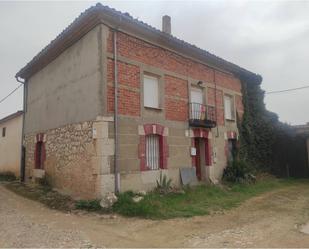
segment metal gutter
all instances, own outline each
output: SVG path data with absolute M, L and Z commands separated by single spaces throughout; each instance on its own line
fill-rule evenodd
M 23 109 L 22 126 L 22 130 L 20 146 L 21 146 L 20 155 L 20 179 L 23 183 L 25 179 L 25 166 L 24 149 L 23 143 L 24 139 L 24 134 L 25 118 L 26 108 L 27 90 L 27 81 L 25 80 L 23 81 L 19 79 L 20 78 L 16 76 L 16 81 L 23 84 Z
M 117 54 L 117 30 L 114 30 L 113 34 L 114 50 L 114 101 L 114 128 L 115 142 L 114 147 L 115 145 L 114 158 L 114 165 L 115 185 L 115 193 L 119 193 L 120 189 L 120 178 L 118 160 L 118 132 L 118 75 Z

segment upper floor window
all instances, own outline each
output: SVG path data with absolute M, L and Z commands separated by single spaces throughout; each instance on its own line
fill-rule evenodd
M 224 98 L 224 109 L 225 119 L 230 120 L 234 120 L 235 118 L 234 105 L 234 101 L 233 97 L 229 95 L 225 95 Z
M 144 75 L 144 106 L 147 107 L 155 108 L 159 108 L 159 78 L 157 77 L 152 76 L 148 75 Z
M 205 107 L 203 104 L 203 93 L 202 89 L 198 88 L 191 88 L 190 96 L 191 100 L 190 109 L 190 117 L 194 119 L 203 119 L 204 117 L 205 111 Z
M 3 127 L 2 130 L 2 137 L 5 137 L 6 135 L 6 127 Z
M 192 88 L 191 91 L 191 102 L 194 103 L 203 104 L 203 96 L 202 89 L 198 88 Z

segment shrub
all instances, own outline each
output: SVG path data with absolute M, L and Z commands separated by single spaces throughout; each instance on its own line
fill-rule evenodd
M 10 172 L 4 172 L 0 173 L 0 181 L 15 181 L 16 179 L 16 177 L 14 173 Z
M 245 161 L 239 160 L 235 160 L 231 162 L 230 162 L 226 168 L 225 168 L 223 173 L 223 177 L 222 177 L 224 181 L 236 183 L 250 183 L 255 182 L 255 177 L 252 173 L 252 172 L 251 168 L 247 165 Z
M 166 193 L 170 192 L 171 188 L 172 179 L 168 179 L 166 175 L 162 175 L 162 171 L 160 172 L 160 176 L 159 180 L 156 181 L 157 185 L 155 190 L 160 193 L 163 194 L 168 194 Z
M 76 201 L 75 206 L 78 209 L 90 211 L 97 211 L 102 210 L 102 207 L 100 205 L 100 200 L 96 199 L 92 200 L 82 200 Z

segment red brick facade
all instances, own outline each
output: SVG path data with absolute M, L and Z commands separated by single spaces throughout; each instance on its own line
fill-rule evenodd
M 136 116 L 140 116 L 140 71 L 139 67 L 133 65 L 128 63 L 118 62 L 118 68 L 119 100 L 118 104 L 119 106 L 119 114 L 125 115 Z M 113 112 L 114 108 L 114 86 L 113 88 L 114 80 L 114 61 L 110 59 L 108 61 L 107 72 L 108 90 L 107 88 L 108 96 L 107 98 L 108 102 L 108 112 Z
M 182 75 L 182 77 L 189 77 L 200 80 L 204 82 L 216 83 L 218 88 L 216 93 L 217 121 L 217 125 L 224 125 L 224 116 L 223 93 L 220 87 L 239 93 L 241 92 L 241 84 L 239 80 L 231 74 L 221 72 L 205 65 L 201 64 L 172 52 L 123 33 L 118 32 L 117 41 L 118 55 L 129 60 L 155 67 L 162 70 L 166 70 L 176 74 Z M 142 72 L 139 66 L 122 62 L 118 62 L 119 96 L 119 113 L 123 115 L 137 116 L 141 116 L 141 83 L 140 81 Z M 188 81 L 177 77 L 165 74 L 163 78 L 164 84 L 164 106 L 162 106 L 165 111 L 165 116 L 167 120 L 180 121 L 184 121 L 188 120 L 188 105 L 189 101 L 188 86 Z M 113 76 L 114 66 L 113 60 L 108 59 L 108 112 L 113 112 L 114 104 Z M 213 87 L 207 87 L 207 97 L 206 104 L 215 106 L 215 91 Z M 236 110 L 242 117 L 243 110 L 242 101 L 240 96 L 236 96 L 235 101 Z M 109 53 L 113 53 L 113 35 L 111 31 L 108 40 L 107 49 Z

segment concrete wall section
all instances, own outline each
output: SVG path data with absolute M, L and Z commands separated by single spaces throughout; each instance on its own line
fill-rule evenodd
M 22 122 L 22 115 L 21 115 L 0 124 L 0 172 L 11 172 L 18 176 L 20 175 L 20 168 L 21 144 Z M 6 133 L 4 137 L 2 137 L 2 129 L 4 128 L 6 129 Z
M 68 124 L 76 123 L 81 121 L 92 120 L 97 116 L 103 112 L 103 83 L 102 72 L 103 68 L 102 51 L 102 42 L 104 35 L 104 27 L 99 25 L 66 50 L 52 62 L 40 71 L 31 77 L 28 81 L 27 111 L 25 115 L 25 134 L 59 127 Z

